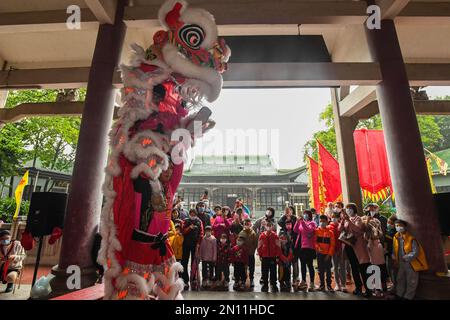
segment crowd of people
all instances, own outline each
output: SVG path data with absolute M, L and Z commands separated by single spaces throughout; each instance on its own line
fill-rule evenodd
M 227 206 L 216 205 L 210 208 L 208 198 L 204 197 L 194 207 L 186 211 L 180 198 L 176 201 L 172 214 L 172 226 L 168 237 L 175 256 L 184 269 L 181 275 L 185 283 L 185 290 L 202 288 L 204 290 L 229 290 L 230 281 L 233 280 L 233 291 L 255 290 L 255 255 L 260 259 L 261 275 L 260 283 L 262 292 L 278 292 L 279 290 L 287 292 L 338 291 L 349 293 L 349 284 L 353 284 L 351 293 L 369 298 L 373 296 L 413 300 L 418 283 L 418 272 L 428 268 L 422 247 L 409 231 L 407 222 L 399 219 L 393 214 L 388 218 L 380 214 L 378 205 L 374 203 L 364 207 L 364 215 L 358 215 L 357 205 L 350 203 L 345 205 L 341 202 L 329 203 L 323 214 L 319 213 L 313 208 L 298 213 L 293 206 L 287 206 L 279 219 L 276 219 L 276 212 L 272 207 L 267 208 L 265 215 L 253 222 L 247 209 L 239 198 L 233 209 Z M 375 281 L 368 281 L 369 277 L 375 272 Z M 315 286 L 316 273 L 318 273 L 319 286 Z M 197 275 L 201 265 L 201 281 Z M 231 265 L 234 272 L 230 275 Z

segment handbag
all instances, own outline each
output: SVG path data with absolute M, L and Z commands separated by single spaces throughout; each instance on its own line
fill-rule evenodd
M 352 246 L 356 243 L 356 238 L 353 234 L 348 232 L 344 230 L 344 231 L 341 232 L 339 238 L 338 238 L 339 240 L 347 245 Z

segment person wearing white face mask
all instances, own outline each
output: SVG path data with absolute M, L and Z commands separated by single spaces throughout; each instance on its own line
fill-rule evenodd
M 364 284 L 365 290 L 364 296 L 368 298 L 372 296 L 372 292 L 367 285 L 367 277 L 368 279 L 367 269 L 370 265 L 370 258 L 368 253 L 367 242 L 364 238 L 364 233 L 365 229 L 363 221 L 357 214 L 357 207 L 353 202 L 346 205 L 345 213 L 342 217 L 344 224 L 343 230 L 348 234 L 353 235 L 353 244 L 345 244 L 345 252 L 349 260 L 351 266 L 353 279 L 355 284 L 355 290 L 353 293 L 356 295 L 362 295 L 362 287 Z
M 419 272 L 428 270 L 428 265 L 424 251 L 422 247 L 414 236 L 408 232 L 406 221 L 400 220 L 396 220 L 395 225 L 397 233 L 395 235 L 393 239 L 393 258 L 398 267 L 396 278 L 396 296 L 400 299 L 411 300 L 414 298 L 419 279 Z
M 346 285 L 346 259 L 344 251 L 344 244 L 339 240 L 339 236 L 343 229 L 343 224 L 340 217 L 340 213 L 334 212 L 332 216 L 331 222 L 329 225 L 330 230 L 332 230 L 335 238 L 335 249 L 334 254 L 332 258 L 333 262 L 333 268 L 336 286 L 334 290 L 337 291 L 347 292 Z
M 18 273 L 22 268 L 22 264 L 25 257 L 25 253 L 23 247 L 19 241 L 11 241 L 11 236 L 9 230 L 0 230 L 0 279 L 2 283 L 7 285 L 5 292 L 11 292 L 13 289 L 14 283 L 18 275 Z

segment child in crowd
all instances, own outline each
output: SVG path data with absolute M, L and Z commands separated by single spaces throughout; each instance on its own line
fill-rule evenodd
M 320 283 L 319 291 L 325 291 L 325 273 L 326 275 L 326 280 L 327 290 L 330 292 L 334 292 L 331 283 L 332 283 L 331 274 L 331 263 L 335 248 L 335 238 L 333 233 L 328 226 L 328 219 L 326 215 L 319 215 L 319 227 L 315 230 L 316 242 L 317 260 L 318 264 Z
M 281 247 L 281 252 L 279 258 L 279 274 L 280 290 L 286 292 L 290 292 L 291 284 L 290 278 L 291 276 L 291 270 L 293 259 L 293 253 L 291 243 L 288 236 L 285 232 L 280 232 L 279 236 Z
M 248 264 L 249 274 L 250 288 L 254 288 L 254 282 L 255 260 L 255 252 L 258 245 L 258 237 L 253 229 L 251 220 L 248 218 L 244 220 L 244 229 L 239 233 L 239 237 L 243 238 L 245 243 L 246 248 L 248 253 Z
M 233 288 L 236 291 L 241 291 L 245 290 L 246 273 L 246 269 L 248 265 L 248 252 L 245 245 L 245 239 L 242 237 L 238 237 L 236 244 L 232 249 L 231 261 L 233 262 L 234 270 L 234 274 L 235 282 Z
M 227 234 L 228 235 L 230 231 L 230 223 L 221 207 L 216 205 L 214 208 L 215 215 L 215 219 L 211 219 L 211 222 L 213 234 L 216 238 L 220 238 L 223 233 Z
M 177 262 L 181 262 L 183 253 L 183 244 L 184 238 L 182 233 L 181 226 L 180 224 L 176 224 L 175 227 L 175 231 L 174 235 L 170 238 L 170 244 Z
M 230 242 L 232 245 L 232 246 L 236 245 L 236 241 L 238 237 L 240 232 L 243 230 L 243 226 L 241 218 L 241 215 L 235 213 L 233 216 L 233 221 L 230 226 Z
M 273 230 L 274 224 L 272 221 L 268 220 L 265 226 L 265 231 L 260 235 L 258 243 L 258 253 L 261 259 L 261 265 L 262 279 L 263 285 L 261 289 L 262 292 L 268 292 L 269 286 L 268 288 L 269 274 L 270 276 L 271 292 L 278 292 L 277 282 L 276 267 L 276 260 L 279 255 L 281 251 L 279 239 L 277 235 Z
M 205 226 L 205 235 L 201 242 L 199 255 L 202 262 L 202 288 L 210 288 L 212 284 L 212 281 L 214 277 L 214 266 L 217 259 L 217 242 L 216 238 L 212 234 L 212 230 L 211 226 Z
M 340 234 L 342 230 L 341 220 L 339 212 L 332 212 L 332 219 L 329 225 L 330 230 L 334 233 L 335 247 L 334 254 L 332 258 L 333 261 L 334 275 L 336 285 L 334 290 L 337 291 L 347 292 L 346 285 L 346 263 L 345 254 L 343 248 L 343 243 L 339 239 Z
M 397 233 L 395 235 L 393 239 L 393 257 L 394 261 L 398 267 L 398 271 L 396 277 L 396 294 L 399 299 L 412 300 L 415 295 L 419 278 L 419 272 L 428 270 L 428 265 L 423 248 L 412 234 L 408 232 L 406 221 L 401 220 L 397 220 L 395 224 Z
M 228 240 L 228 236 L 225 232 L 220 236 L 220 240 L 217 245 L 216 275 L 216 283 L 215 287 L 219 290 L 228 290 L 230 272 L 229 268 L 231 260 L 231 248 Z

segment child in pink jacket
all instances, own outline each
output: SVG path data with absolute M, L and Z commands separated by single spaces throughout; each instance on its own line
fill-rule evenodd
M 217 242 L 216 238 L 212 234 L 212 230 L 211 226 L 205 226 L 205 235 L 201 242 L 199 255 L 202 262 L 202 287 L 206 288 L 210 287 L 214 278 L 214 269 L 217 258 Z

